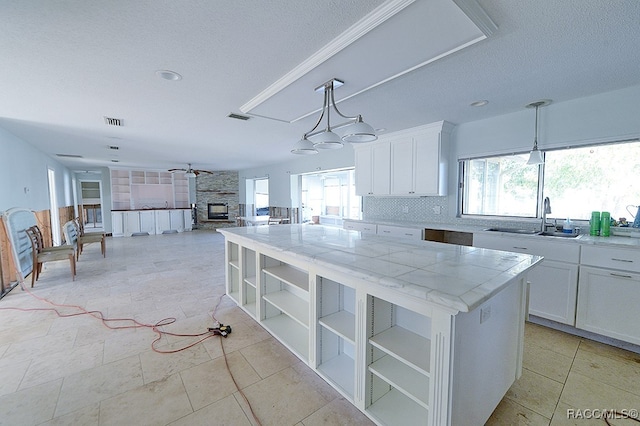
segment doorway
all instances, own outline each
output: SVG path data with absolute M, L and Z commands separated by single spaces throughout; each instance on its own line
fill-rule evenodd
M 81 201 L 82 202 L 80 216 L 83 221 L 85 229 L 89 232 L 94 231 L 98 231 L 103 228 L 102 209 L 101 182 L 96 180 L 96 181 L 80 181 Z
M 254 179 L 254 198 L 256 213 L 257 216 L 269 216 L 269 179 L 267 178 Z

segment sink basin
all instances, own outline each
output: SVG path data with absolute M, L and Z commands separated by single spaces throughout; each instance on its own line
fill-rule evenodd
M 581 234 L 573 234 L 558 232 L 547 231 L 543 232 L 538 232 L 537 235 L 546 236 L 560 237 L 567 238 L 576 238 Z
M 492 227 L 494 228 L 489 228 L 485 230 L 487 231 L 491 231 L 507 233 L 519 234 L 523 234 L 532 235 L 537 234 L 541 231 L 535 230 L 531 230 L 515 228 L 514 228 Z

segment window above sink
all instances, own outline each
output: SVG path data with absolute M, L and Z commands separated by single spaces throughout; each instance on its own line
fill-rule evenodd
M 546 163 L 539 165 L 526 165 L 528 153 L 522 153 L 460 160 L 460 197 L 459 214 L 468 215 L 502 217 L 540 218 L 542 214 L 542 193 L 553 200 L 553 212 L 548 218 L 563 220 L 569 217 L 573 220 L 588 220 L 592 211 L 609 211 L 612 218 L 624 217 L 631 219 L 624 207 L 640 202 L 640 185 L 635 185 L 629 180 L 640 174 L 640 140 L 548 150 L 543 149 Z

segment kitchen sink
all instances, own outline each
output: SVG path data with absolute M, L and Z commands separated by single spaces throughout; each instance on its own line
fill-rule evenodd
M 544 232 L 538 232 L 537 235 L 544 236 L 562 237 L 565 238 L 576 238 L 580 236 L 580 234 L 567 233 L 559 232 L 546 231 Z
M 580 234 L 570 234 L 561 232 L 557 232 L 549 231 L 542 232 L 538 230 L 532 230 L 516 228 L 498 227 L 493 227 L 484 230 L 486 231 L 490 231 L 507 233 L 528 235 L 551 236 L 555 237 L 570 238 L 576 238 L 580 236 Z
M 523 234 L 532 235 L 537 234 L 541 231 L 535 230 L 531 230 L 515 228 L 495 227 L 491 227 L 493 228 L 484 229 L 487 231 L 491 231 L 507 233 L 519 234 Z

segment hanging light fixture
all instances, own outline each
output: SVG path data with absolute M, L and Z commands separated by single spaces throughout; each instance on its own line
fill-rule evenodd
M 540 100 L 526 105 L 527 108 L 535 108 L 535 131 L 534 144 L 527 163 L 529 165 L 538 165 L 544 163 L 544 159 L 542 153 L 538 148 L 537 141 L 538 143 L 538 111 L 539 107 L 548 105 L 552 102 L 549 100 Z
M 343 114 L 337 109 L 334 96 L 334 89 L 343 85 L 343 81 L 333 78 L 315 89 L 315 91 L 324 91 L 324 98 L 322 112 L 313 128 L 303 135 L 290 152 L 303 155 L 313 154 L 317 154 L 319 149 L 338 149 L 343 147 L 342 141 L 353 143 L 371 142 L 377 139 L 374 129 L 368 124 L 364 122 L 361 115 L 351 117 Z M 332 130 L 330 118 L 331 108 L 340 116 L 350 121 L 333 127 L 333 129 L 341 127 L 345 127 L 344 135 L 340 137 Z M 316 131 L 325 116 L 326 113 L 326 128 L 321 131 Z

